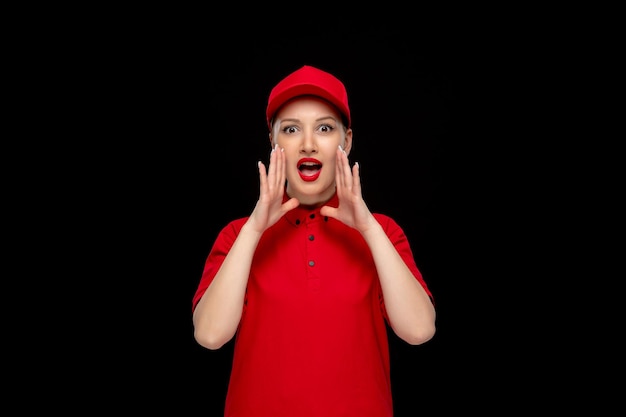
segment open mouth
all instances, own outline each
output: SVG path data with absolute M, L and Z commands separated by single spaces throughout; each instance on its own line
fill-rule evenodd
M 298 168 L 300 176 L 303 180 L 308 181 L 313 181 L 318 178 L 321 172 L 322 164 L 321 162 L 315 159 L 309 158 L 302 158 L 298 163 Z

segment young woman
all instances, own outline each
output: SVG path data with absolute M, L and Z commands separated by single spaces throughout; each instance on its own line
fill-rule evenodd
M 410 344 L 423 344 L 434 336 L 436 315 L 432 296 L 414 260 L 408 241 L 401 227 L 389 216 L 370 212 L 362 196 L 358 162 L 351 167 L 348 158 L 354 140 L 346 87 L 333 75 L 311 66 L 303 66 L 279 82 L 270 93 L 266 113 L 272 150 L 268 167 L 259 161 L 260 195 L 250 216 L 234 220 L 220 232 L 206 260 L 205 267 L 192 303 L 194 334 L 197 343 L 209 349 L 219 349 L 236 335 L 232 368 L 225 408 L 225 417 L 389 417 L 393 415 L 387 324 L 398 337 Z

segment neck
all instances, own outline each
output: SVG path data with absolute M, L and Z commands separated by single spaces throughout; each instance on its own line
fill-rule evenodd
M 321 193 L 311 194 L 301 193 L 295 192 L 288 184 L 286 189 L 286 193 L 289 198 L 293 197 L 297 198 L 302 208 L 312 209 L 320 207 L 327 203 L 334 195 L 336 190 L 334 185 Z

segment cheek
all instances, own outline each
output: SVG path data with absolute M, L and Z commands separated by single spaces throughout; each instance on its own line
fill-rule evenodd
M 343 150 L 345 144 L 345 140 L 335 140 L 324 143 L 323 148 L 324 149 L 321 149 L 325 155 L 334 156 L 336 155 L 336 152 L 339 146 L 341 146 Z
M 300 156 L 299 150 L 297 147 L 291 146 L 288 145 L 284 146 L 285 144 L 279 142 L 279 149 L 282 147 L 288 169 L 289 168 L 294 164 L 297 162 L 301 155 Z

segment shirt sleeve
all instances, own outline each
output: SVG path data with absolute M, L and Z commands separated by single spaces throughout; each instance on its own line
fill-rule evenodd
M 379 214 L 375 214 L 375 216 L 383 228 L 388 237 L 411 272 L 421 285 L 428 295 L 434 305 L 434 298 L 415 261 L 409 241 L 402 228 L 391 218 L 387 216 Z M 381 304 L 383 301 L 381 295 Z
M 209 254 L 206 259 L 202 275 L 198 286 L 192 300 L 192 312 L 214 278 L 225 259 L 247 218 L 232 221 L 220 231 Z

